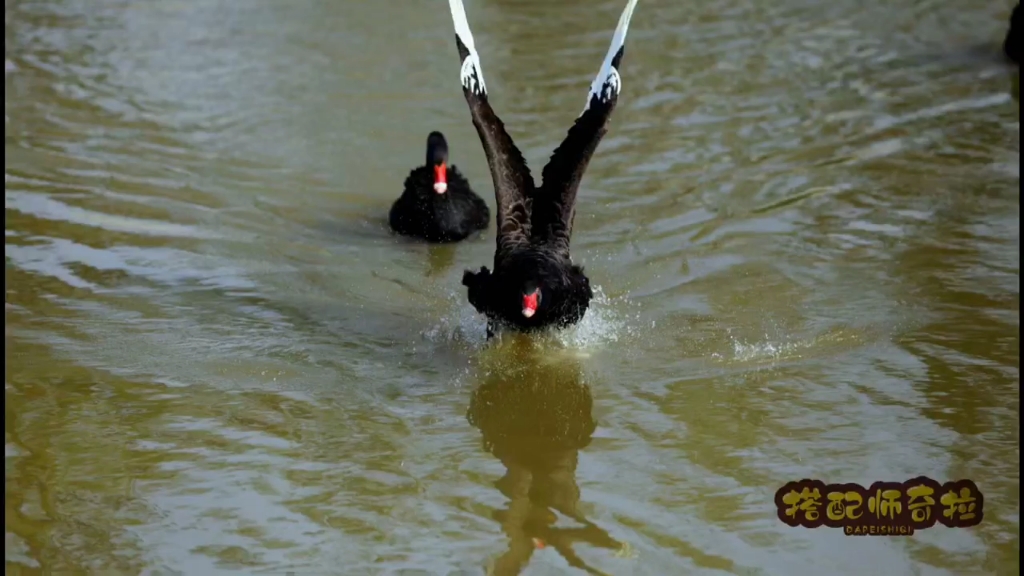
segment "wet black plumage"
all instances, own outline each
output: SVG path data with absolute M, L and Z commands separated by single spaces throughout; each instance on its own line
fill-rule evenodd
M 472 190 L 468 181 L 458 170 L 456 166 L 447 164 L 448 154 L 447 144 L 441 132 L 432 132 L 428 138 L 426 164 L 412 170 L 405 181 L 403 194 L 393 203 L 389 215 L 389 224 L 396 233 L 436 243 L 457 242 L 476 232 L 487 228 L 490 220 L 490 210 L 484 201 Z M 436 165 L 444 165 L 446 169 L 447 189 L 443 194 L 434 190 Z
M 462 282 L 468 289 L 468 300 L 477 311 L 487 316 L 491 324 L 489 333 L 499 326 L 509 327 L 526 333 L 551 327 L 567 327 L 583 319 L 593 295 L 589 280 L 581 267 L 574 264 L 569 256 L 548 249 L 543 245 L 533 245 L 511 250 L 495 256 L 494 272 L 483 266 L 477 272 L 465 271 Z M 522 313 L 522 294 L 540 290 L 539 305 L 534 316 L 527 318 Z
M 621 17 L 605 60 L 590 90 L 586 106 L 543 170 L 541 187 L 537 187 L 523 157 L 489 103 L 479 61 L 461 0 L 449 0 L 456 32 L 456 44 L 462 66 L 462 85 L 472 118 L 487 157 L 497 200 L 497 243 L 492 271 L 485 267 L 464 273 L 462 283 L 467 286 L 469 303 L 488 318 L 490 336 L 498 326 L 527 331 L 572 325 L 583 319 L 593 297 L 590 282 L 580 266 L 574 264 L 570 254 L 570 244 L 578 186 L 594 151 L 607 130 L 606 125 L 617 102 L 621 81 L 618 71 L 623 55 L 626 30 L 637 0 L 630 0 Z

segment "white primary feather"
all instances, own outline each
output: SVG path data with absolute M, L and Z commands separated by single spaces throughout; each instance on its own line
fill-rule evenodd
M 586 104 L 583 111 L 588 110 L 592 97 L 597 96 L 602 103 L 608 101 L 613 94 L 617 95 L 621 88 L 621 79 L 618 72 L 612 65 L 612 61 L 618 51 L 624 44 L 631 16 L 638 0 L 629 0 L 629 1 L 621 16 L 612 38 L 611 44 L 600 69 L 595 79 L 592 83 L 587 98 Z M 453 3 L 458 1 L 461 8 L 461 0 L 449 0 Z
M 449 0 L 449 3 L 455 30 L 457 36 L 470 53 L 463 62 L 460 71 L 460 80 L 462 85 L 476 94 L 487 94 L 478 53 L 475 48 L 474 40 L 466 16 L 462 0 Z

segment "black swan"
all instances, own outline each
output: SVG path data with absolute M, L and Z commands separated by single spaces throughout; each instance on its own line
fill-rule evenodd
M 435 131 L 428 136 L 426 164 L 411 171 L 404 184 L 403 194 L 394 202 L 389 214 L 390 227 L 398 234 L 421 238 L 430 242 L 441 243 L 461 241 L 477 230 L 486 230 L 490 217 L 490 212 L 485 202 L 471 188 L 466 178 L 462 176 L 454 165 L 448 165 L 448 146 L 443 134 Z
M 1019 1 L 1011 13 L 1010 26 L 1003 44 L 1003 50 L 1007 57 L 1015 63 L 1020 64 L 1021 56 L 1021 49 L 1020 45 L 1022 41 L 1020 37 L 1021 29 L 1024 25 L 1022 21 L 1024 17 L 1020 9 Z
M 479 58 L 461 0 L 449 0 L 461 65 L 460 81 L 490 168 L 497 202 L 497 242 L 492 273 L 484 266 L 477 272 L 465 271 L 462 282 L 468 289 L 468 300 L 473 307 L 488 318 L 488 337 L 493 336 L 495 328 L 504 327 L 527 332 L 551 326 L 564 327 L 579 322 L 585 314 L 593 295 L 589 280 L 581 267 L 573 264 L 570 254 L 570 243 L 578 185 L 593 153 L 606 131 L 606 125 L 617 102 L 621 84 L 618 68 L 623 57 L 626 32 L 637 0 L 629 0 L 621 16 L 599 73 L 591 85 L 584 109 L 542 171 L 543 186 L 537 187 L 522 155 L 489 103 Z

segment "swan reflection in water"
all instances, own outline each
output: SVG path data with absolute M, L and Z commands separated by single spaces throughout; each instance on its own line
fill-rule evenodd
M 509 541 L 508 550 L 494 561 L 493 574 L 517 574 L 525 567 L 537 549 L 554 549 L 572 566 L 594 574 L 604 574 L 586 565 L 572 548 L 577 542 L 618 551 L 624 546 L 585 517 L 579 508 L 580 491 L 575 477 L 579 451 L 590 443 L 595 426 L 592 414 L 593 400 L 579 363 L 565 354 L 555 353 L 551 360 L 551 348 L 541 349 L 524 336 L 517 336 L 486 351 L 482 363 L 479 383 L 472 395 L 467 418 L 482 434 L 484 448 L 504 465 L 507 473 L 494 484 L 509 501 L 505 509 L 493 511 L 493 518 L 499 522 Z

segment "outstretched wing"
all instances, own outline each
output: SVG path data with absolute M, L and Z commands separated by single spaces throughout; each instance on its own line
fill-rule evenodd
M 624 53 L 624 45 L 629 22 L 637 0 L 629 0 L 616 27 L 609 49 L 598 73 L 589 90 L 585 107 L 563 141 L 553 154 L 542 173 L 543 184 L 534 199 L 532 210 L 533 236 L 568 255 L 570 238 L 574 219 L 577 189 L 593 153 L 606 132 L 606 125 L 616 104 L 621 85 L 618 69 Z
M 462 65 L 460 75 L 463 92 L 470 109 L 473 121 L 484 149 L 492 177 L 497 205 L 498 252 L 503 252 L 514 246 L 528 243 L 530 235 L 530 214 L 529 199 L 533 194 L 534 182 L 525 160 L 488 102 L 487 92 L 472 34 L 467 21 L 462 0 L 449 0 L 456 36 L 456 43 Z

